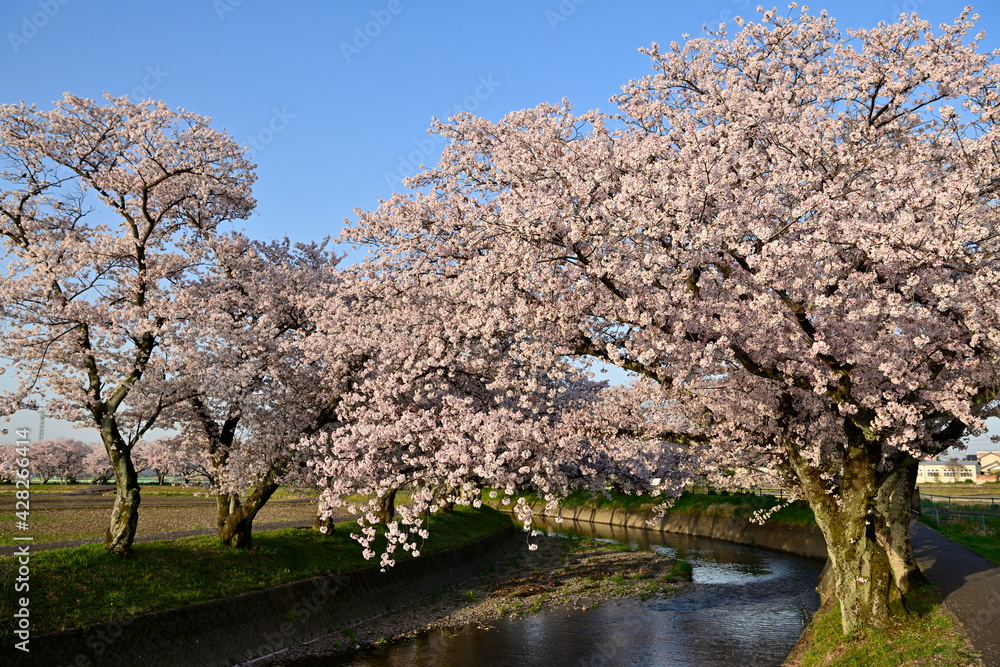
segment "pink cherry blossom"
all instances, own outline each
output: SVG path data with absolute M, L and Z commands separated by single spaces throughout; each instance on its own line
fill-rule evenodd
M 731 35 L 722 28 L 677 44 L 647 48 L 654 72 L 623 86 L 617 116 L 575 112 L 568 102 L 514 112 L 495 122 L 463 113 L 433 128 L 449 142 L 438 165 L 408 180 L 414 192 L 392 196 L 345 233 L 345 239 L 372 247 L 377 270 L 448 290 L 461 283 L 466 302 L 444 329 L 467 332 L 466 324 L 501 319 L 519 347 L 590 356 L 637 373 L 659 385 L 660 400 L 681 423 L 671 439 L 702 459 L 701 474 L 717 483 L 753 486 L 776 479 L 812 505 L 834 561 L 845 631 L 883 623 L 891 614 L 890 600 L 920 580 L 909 546 L 907 504 L 917 462 L 978 431 L 997 406 L 1000 318 L 997 213 L 1000 66 L 968 36 L 976 19 L 967 12 L 937 30 L 913 14 L 869 30 L 840 31 L 830 16 L 801 11 L 792 16 L 769 11 Z M 530 479 L 515 470 L 508 489 Z
M 50 415 L 98 429 L 115 473 L 117 492 L 106 545 L 114 553 L 129 554 L 138 519 L 139 487 L 130 451 L 177 397 L 162 381 L 170 364 L 159 347 L 163 337 L 181 325 L 176 315 L 175 286 L 210 256 L 210 242 L 222 221 L 246 218 L 255 205 L 249 189 L 255 179 L 240 147 L 224 134 L 212 129 L 207 119 L 154 102 L 133 103 L 126 98 L 107 97 L 105 104 L 68 94 L 48 112 L 23 104 L 0 105 L 0 236 L 4 245 L 6 278 L 0 282 L 0 310 L 6 334 L 0 340 L 0 354 L 12 361 L 10 371 L 18 377 L 19 389 L 3 398 L 2 408 L 28 407 L 43 397 Z M 144 386 L 155 380 L 165 390 L 159 393 Z

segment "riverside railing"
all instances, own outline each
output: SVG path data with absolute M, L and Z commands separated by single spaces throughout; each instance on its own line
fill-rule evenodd
M 933 517 L 939 524 L 945 521 L 979 523 L 984 533 L 989 525 L 1000 521 L 1000 496 L 950 496 L 921 493 L 921 510 L 925 515 Z
M 932 494 L 921 492 L 920 495 L 922 503 L 926 501 L 934 505 L 945 505 L 950 509 L 957 507 L 967 506 L 988 507 L 988 511 L 996 514 L 1000 514 L 1000 496 L 975 496 L 969 495 L 955 496 L 951 496 Z

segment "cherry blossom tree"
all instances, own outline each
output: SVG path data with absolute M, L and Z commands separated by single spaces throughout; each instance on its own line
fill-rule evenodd
M 45 484 L 53 478 L 58 476 L 63 452 L 59 442 L 53 440 L 43 440 L 32 444 L 30 462 L 30 472 L 39 478 L 41 483 Z
M 0 483 L 13 483 L 20 469 L 16 462 L 20 458 L 17 454 L 13 445 L 0 445 Z
M 205 463 L 201 447 L 180 435 L 173 435 L 150 441 L 143 441 L 137 444 L 133 452 L 133 458 L 137 470 L 151 469 L 157 477 L 157 483 L 161 486 L 168 475 L 187 476 L 196 471 L 200 472 L 204 467 Z
M 262 244 L 236 234 L 218 242 L 213 265 L 177 301 L 187 325 L 166 346 L 179 370 L 175 380 L 185 386 L 186 399 L 171 410 L 171 420 L 189 442 L 199 443 L 203 471 L 208 477 L 218 505 L 217 531 L 222 544 L 246 549 L 252 545 L 252 521 L 281 484 L 305 470 L 305 462 L 293 445 L 303 437 L 331 426 L 336 421 L 335 410 L 356 355 L 352 346 L 336 344 L 343 353 L 325 367 L 322 379 L 313 361 L 305 357 L 300 345 L 316 328 L 302 304 L 323 287 L 325 312 L 343 315 L 349 306 L 336 267 L 338 259 L 321 244 L 292 244 L 287 240 Z M 343 340 L 343 335 L 333 334 L 331 340 Z
M 309 439 L 304 448 L 312 452 L 310 464 L 320 483 L 325 517 L 355 494 L 368 497 L 355 538 L 365 547 L 366 558 L 377 555 L 373 545 L 379 523 L 387 528 L 381 565 L 392 566 L 398 548 L 419 555 L 419 543 L 428 536 L 423 515 L 457 503 L 478 505 L 484 488 L 499 488 L 506 503 L 522 489 L 534 489 L 552 503 L 580 485 L 602 490 L 610 480 L 648 491 L 651 461 L 661 463 L 667 448 L 646 428 L 645 439 L 637 436 L 641 425 L 626 430 L 616 410 L 613 426 L 601 403 L 613 404 L 621 394 L 591 381 L 553 347 L 531 336 L 503 312 L 484 311 L 471 304 L 466 292 L 478 276 L 460 273 L 442 281 L 428 275 L 407 278 L 388 263 L 357 266 L 358 279 L 352 285 L 359 297 L 346 319 L 342 313 L 332 317 L 322 294 L 315 301 L 316 334 L 309 341 L 321 368 L 327 367 L 333 339 L 364 355 L 364 364 L 355 370 L 336 410 L 338 426 Z M 657 450 L 655 456 L 635 456 L 643 441 Z M 515 507 L 521 520 L 530 520 L 530 509 L 522 502 Z M 410 491 L 407 504 L 395 505 L 397 491 Z
M 85 471 L 84 459 L 88 451 L 87 446 L 78 440 L 64 437 L 38 441 L 32 444 L 30 460 L 32 473 L 37 475 L 44 484 L 54 477 L 62 478 L 65 483 L 71 484 L 76 482 L 77 477 Z
M 4 398 L 8 406 L 45 394 L 56 397 L 46 405 L 51 415 L 97 428 L 115 473 L 117 492 L 105 543 L 109 552 L 129 555 L 137 524 L 140 490 L 131 451 L 154 424 L 164 408 L 179 399 L 161 382 L 164 392 L 134 391 L 148 381 L 163 379 L 166 367 L 157 346 L 175 326 L 174 293 L 192 270 L 207 259 L 211 241 L 223 221 L 248 217 L 255 203 L 249 192 L 254 176 L 241 148 L 226 135 L 211 128 L 207 119 L 188 112 L 171 110 L 162 103 L 108 97 L 105 104 L 68 94 L 49 112 L 24 104 L 0 105 L 0 231 L 4 243 L 6 276 L 0 285 L 0 308 L 4 329 L 0 353 L 11 360 L 20 388 Z
M 108 456 L 102 445 L 90 445 L 83 461 L 84 470 L 85 474 L 89 475 L 91 480 L 91 484 L 107 484 L 114 476 L 114 469 Z
M 346 238 L 371 245 L 416 275 L 476 275 L 473 303 L 483 312 L 507 312 L 532 335 L 565 349 L 623 367 L 656 382 L 695 440 L 707 441 L 705 471 L 736 483 L 766 467 L 811 505 L 828 544 L 845 631 L 854 632 L 905 612 L 905 595 L 920 578 L 909 548 L 907 507 L 917 461 L 940 452 L 983 427 L 983 417 L 996 410 L 1000 340 L 997 210 L 1000 71 L 993 55 L 980 53 L 969 11 L 937 31 L 913 14 L 869 30 L 841 31 L 827 14 L 812 15 L 792 4 L 787 14 L 764 10 L 758 23 L 736 20 L 740 30 L 731 36 L 724 27 L 680 44 L 647 49 L 655 72 L 624 86 L 617 116 L 574 112 L 567 102 L 512 113 L 497 123 L 465 114 L 434 127 L 449 142 L 438 165 L 408 181 L 415 193 L 395 196 L 361 218 Z
M 85 471 L 84 460 L 89 448 L 81 441 L 64 437 L 42 442 L 50 446 L 50 456 L 57 476 L 61 477 L 66 484 L 75 484 L 78 477 Z

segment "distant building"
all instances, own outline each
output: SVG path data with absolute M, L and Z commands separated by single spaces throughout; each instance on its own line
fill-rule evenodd
M 954 459 L 947 461 L 927 461 L 918 463 L 917 483 L 949 483 L 969 481 L 980 482 L 986 480 L 979 480 L 980 474 L 980 462 L 975 460 L 971 461 Z
M 993 482 L 1000 481 L 1000 451 L 982 451 L 975 454 L 980 470 L 977 482 Z

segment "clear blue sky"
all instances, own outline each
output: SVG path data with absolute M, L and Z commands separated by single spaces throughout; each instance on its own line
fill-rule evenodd
M 206 116 L 256 152 L 258 212 L 241 226 L 253 237 L 310 240 L 337 233 L 356 206 L 367 209 L 401 187 L 400 178 L 435 160 L 443 144 L 426 132 L 432 116 L 443 118 L 463 109 L 495 120 L 510 111 L 568 98 L 578 110 L 613 107 L 607 101 L 627 80 L 648 73 L 648 59 L 636 50 L 653 42 L 680 41 L 682 33 L 699 34 L 703 24 L 716 25 L 737 15 L 753 19 L 758 0 L 704 0 L 696 2 L 581 0 L 514 0 L 483 2 L 384 0 L 279 3 L 260 0 L 174 0 L 162 3 L 68 0 L 5 0 L 0 6 L 0 102 L 25 101 L 46 109 L 66 91 L 96 99 L 105 91 L 138 99 L 152 97 Z M 966 3 L 952 0 L 804 1 L 814 12 L 825 7 L 842 27 L 869 27 L 894 19 L 903 11 L 917 11 L 934 24 L 952 21 Z M 985 48 L 1000 48 L 1000 11 L 982 1 L 980 28 L 988 32 Z M 68 434 L 66 428 L 47 425 L 46 436 Z

